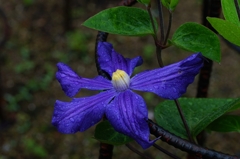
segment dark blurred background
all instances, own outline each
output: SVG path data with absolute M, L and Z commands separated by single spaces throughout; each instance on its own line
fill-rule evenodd
M 0 159 L 39 159 L 43 158 L 52 159 L 92 159 L 97 158 L 99 149 L 99 142 L 93 138 L 94 127 L 82 133 L 78 133 L 71 135 L 60 134 L 51 124 L 51 119 L 53 111 L 54 103 L 56 99 L 71 101 L 64 94 L 55 78 L 56 67 L 56 63 L 60 61 L 68 64 L 83 77 L 95 77 L 97 73 L 94 62 L 94 50 L 97 31 L 86 28 L 81 25 L 86 19 L 104 9 L 111 7 L 117 6 L 120 1 L 114 0 L 110 1 L 104 0 L 99 1 L 95 0 L 16 0 L 0 0 L 0 36 L 3 41 L 0 45 L 0 88 L 1 92 L 0 101 Z M 222 47 L 222 63 L 214 63 L 213 71 L 209 93 L 209 97 L 240 97 L 239 81 L 240 77 L 239 70 L 239 64 L 240 58 L 239 53 L 231 49 L 221 39 Z M 155 55 L 155 49 L 152 37 L 126 37 L 115 35 L 110 35 L 108 40 L 113 44 L 117 51 L 128 57 L 133 57 L 137 55 L 143 56 L 145 63 L 136 70 L 139 71 L 158 67 Z M 174 30 L 182 24 L 188 21 L 201 23 L 202 2 L 199 0 L 187 0 L 181 1 L 174 14 L 173 21 L 173 25 L 170 38 Z M 227 153 L 234 154 L 238 153 L 240 148 L 239 138 L 239 134 L 235 133 L 208 133 L 205 146 L 220 151 Z M 163 51 L 163 60 L 166 65 L 177 61 L 189 55 L 189 52 L 184 51 L 171 47 Z M 118 146 L 114 148 L 114 158 L 118 159 L 127 158 L 141 158 L 124 146 Z M 156 105 L 163 100 L 150 93 L 143 93 L 142 95 L 147 102 L 149 109 L 149 115 L 152 119 L 153 110 Z M 150 148 L 143 152 L 156 159 L 169 158 L 153 148 Z M 156 142 L 170 151 L 184 158 L 186 154 L 160 141 Z M 188 88 L 188 92 L 183 96 L 195 97 L 196 91 L 197 77 L 196 81 Z M 83 90 L 76 96 L 88 96 L 97 92 Z M 132 143 L 137 149 L 142 150 L 135 142 Z M 165 19 L 168 17 L 167 11 L 164 10 Z M 156 11 L 153 4 L 153 14 L 157 15 Z M 144 8 L 144 6 L 137 4 L 136 6 Z

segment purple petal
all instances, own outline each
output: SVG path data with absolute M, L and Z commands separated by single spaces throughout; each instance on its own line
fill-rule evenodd
M 113 87 L 110 81 L 106 79 L 101 76 L 97 76 L 96 78 L 92 79 L 83 78 L 77 75 L 70 67 L 63 63 L 59 63 L 57 64 L 58 70 L 56 76 L 57 79 L 61 85 L 63 90 L 66 94 L 67 96 L 72 97 L 76 95 L 81 88 L 84 88 L 92 90 L 104 90 L 113 88 Z
M 104 114 L 106 105 L 111 101 L 115 94 L 115 91 L 111 90 L 112 91 L 105 91 L 98 94 L 94 96 L 82 98 L 76 98 L 69 102 L 56 101 L 52 120 L 52 124 L 56 127 L 57 127 L 59 132 L 68 134 L 75 133 L 78 131 L 84 131 L 101 120 Z
M 117 96 L 115 98 L 107 107 L 106 110 L 106 114 L 107 118 L 116 131 L 117 131 L 126 135 L 136 140 L 144 149 L 150 147 L 153 143 L 155 141 L 149 141 L 149 134 L 150 136 L 149 128 L 147 123 L 148 117 L 148 113 L 145 102 L 144 101 L 142 97 L 134 93 L 130 90 L 121 93 Z
M 120 54 L 116 52 L 113 48 L 112 44 L 111 44 L 107 42 L 99 42 L 97 50 L 98 60 L 99 63 L 102 70 L 106 71 L 111 77 L 113 75 L 111 74 L 117 70 L 117 69 L 124 70 L 130 77 L 132 73 L 133 72 L 134 68 L 142 64 L 143 62 L 141 57 L 139 56 L 133 59 L 125 58 Z
M 163 98 L 170 99 L 176 99 L 186 92 L 187 86 L 194 81 L 195 76 L 198 74 L 202 66 L 203 66 L 204 60 L 200 52 L 199 54 L 194 54 L 183 60 L 174 64 L 169 65 L 162 68 L 157 69 L 148 71 L 142 72 L 134 76 L 131 80 L 130 88 L 136 90 L 151 92 L 155 93 Z

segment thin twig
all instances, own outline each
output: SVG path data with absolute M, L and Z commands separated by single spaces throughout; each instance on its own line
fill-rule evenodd
M 164 41 L 165 32 L 164 31 L 164 22 L 163 18 L 162 5 L 161 0 L 156 0 L 159 14 L 159 20 L 160 26 L 159 24 L 160 30 L 160 34 L 161 32 L 160 38 L 161 36 L 160 41 L 160 45 L 162 45 Z
M 238 2 L 238 0 L 234 0 L 235 5 L 238 16 L 239 21 L 240 19 L 240 10 Z
M 171 29 L 172 19 L 173 14 L 172 11 L 169 11 L 169 18 L 167 31 L 163 45 L 165 46 L 167 42 L 170 32 Z
M 151 157 L 147 156 L 141 152 L 139 151 L 129 144 L 126 144 L 126 145 L 129 149 L 142 157 L 146 159 L 153 159 Z
M 182 121 L 184 125 L 186 131 L 189 139 L 191 141 L 189 142 L 195 143 L 193 139 L 189 128 L 185 118 L 182 111 L 179 101 L 177 100 L 178 99 L 174 100 L 177 107 L 179 113 Z
M 159 19 L 160 25 L 161 37 L 160 44 L 156 43 L 157 50 L 156 48 L 157 55 L 158 61 L 158 62 L 161 68 L 162 67 L 164 66 L 162 60 L 161 55 L 162 47 L 165 43 L 167 38 L 168 38 L 171 26 L 172 16 L 171 14 L 170 14 L 168 30 L 167 35 L 165 40 L 164 37 L 164 22 L 163 18 L 162 7 L 161 0 L 157 0 L 157 4 L 159 12 Z M 175 100 L 176 105 L 178 109 L 178 111 L 180 115 L 184 125 L 190 141 L 194 143 L 194 140 L 193 140 L 191 135 L 186 121 L 184 117 L 180 106 L 177 100 Z
M 156 44 L 158 41 L 156 28 L 152 14 L 150 8 L 151 10 L 151 2 L 149 5 L 148 3 L 147 10 L 150 17 L 151 22 L 153 29 L 154 33 L 153 37 Z
M 158 9 L 159 13 L 159 20 L 160 26 L 159 24 L 160 35 L 161 33 L 160 37 L 161 37 L 160 39 L 162 40 L 159 41 L 155 39 L 156 52 L 158 63 L 160 67 L 164 67 L 164 66 L 161 55 L 162 49 L 162 43 L 164 40 L 164 25 L 163 18 L 162 9 L 161 0 L 156 0 L 157 2 Z M 153 23 L 152 23 L 153 25 L 155 24 Z
M 159 41 L 157 35 L 157 31 L 156 27 L 154 23 L 153 17 L 150 9 L 151 8 L 151 4 L 150 3 L 147 7 L 147 10 L 150 17 L 151 22 L 154 32 L 153 38 L 154 38 L 156 49 L 156 53 L 159 66 L 162 67 L 164 66 L 162 60 L 161 56 L 162 46 Z
M 161 151 L 167 155 L 173 158 L 174 159 L 181 159 L 177 156 L 176 156 L 168 151 L 164 149 L 158 145 L 154 143 L 153 146 L 154 147 Z

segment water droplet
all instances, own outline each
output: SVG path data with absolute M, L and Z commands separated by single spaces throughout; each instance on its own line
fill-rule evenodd
M 155 89 L 158 89 L 160 87 L 158 86 L 154 86 Z
M 70 118 L 70 121 L 74 122 L 75 120 L 72 118 Z

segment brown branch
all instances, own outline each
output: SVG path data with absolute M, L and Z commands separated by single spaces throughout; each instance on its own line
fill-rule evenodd
M 197 157 L 201 157 L 205 159 L 240 159 L 239 157 L 235 156 L 228 155 L 223 153 L 212 150 L 207 149 L 199 146 L 181 138 L 165 130 L 149 119 L 148 122 L 151 134 L 155 135 L 156 137 L 160 137 L 161 140 L 183 151 L 187 152 L 191 154 L 196 154 Z

